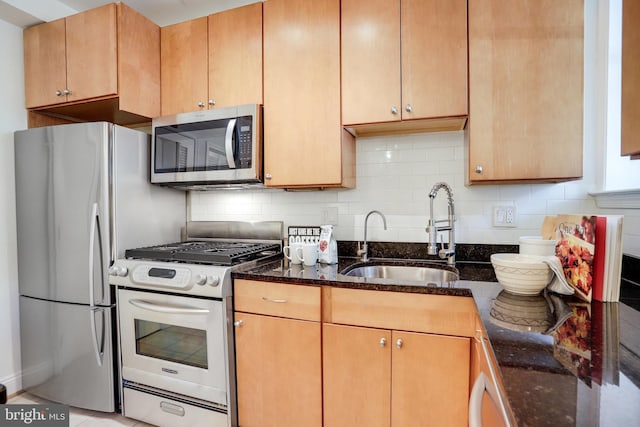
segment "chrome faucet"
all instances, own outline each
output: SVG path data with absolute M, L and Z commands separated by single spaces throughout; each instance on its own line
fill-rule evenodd
M 455 229 L 454 225 L 455 221 L 454 205 L 452 191 L 449 185 L 444 182 L 439 182 L 434 185 L 429 193 L 430 203 L 430 218 L 426 230 L 429 242 L 427 250 L 429 255 L 437 255 L 442 259 L 447 258 L 447 264 L 451 265 L 455 265 Z M 441 189 L 446 191 L 448 199 L 448 219 L 438 220 L 434 220 L 434 200 Z M 446 249 L 441 241 L 441 249 L 438 251 L 437 239 L 438 233 L 444 231 L 448 231 L 448 244 Z M 442 226 L 436 226 L 437 223 L 447 223 Z
M 385 216 L 380 212 L 376 210 L 372 210 L 367 214 L 365 218 L 364 231 L 364 240 L 362 248 L 359 241 L 358 244 L 357 255 L 361 257 L 362 262 L 367 262 L 368 260 L 367 232 L 367 227 L 369 216 L 373 214 L 377 214 L 381 217 L 383 221 L 384 229 L 385 231 L 387 229 L 386 220 Z

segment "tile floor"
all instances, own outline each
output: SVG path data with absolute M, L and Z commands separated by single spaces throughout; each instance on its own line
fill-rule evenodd
M 69 427 L 154 427 L 149 424 L 133 419 L 125 417 L 117 413 L 112 414 L 87 410 L 78 408 L 70 407 L 69 423 Z M 47 401 L 27 393 L 22 393 L 8 400 L 7 404 L 40 404 L 47 403 Z

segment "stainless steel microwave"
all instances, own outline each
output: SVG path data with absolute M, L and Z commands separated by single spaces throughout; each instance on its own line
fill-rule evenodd
M 156 118 L 152 122 L 152 139 L 151 182 L 187 190 L 246 185 L 260 185 L 263 181 L 262 134 L 262 107 L 254 103 L 240 106 L 200 111 Z

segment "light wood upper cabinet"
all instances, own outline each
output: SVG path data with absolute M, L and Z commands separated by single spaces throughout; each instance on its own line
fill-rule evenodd
M 340 88 L 340 0 L 270 0 L 263 4 L 264 34 L 264 165 L 266 185 L 273 187 L 353 187 L 355 183 L 355 140 L 341 127 Z
M 637 159 L 640 154 L 640 112 L 640 58 L 640 2 L 636 1 L 626 0 L 623 4 L 622 45 L 622 98 L 621 155 L 630 155 Z
M 66 41 L 67 87 L 72 92 L 66 96 L 68 101 L 87 99 L 105 95 L 115 95 L 118 91 L 118 82 L 117 65 L 118 61 L 117 40 L 116 7 L 114 3 L 66 18 Z
M 168 115 L 196 111 L 200 108 L 206 108 L 208 104 L 208 64 L 207 55 L 208 49 L 207 16 L 161 28 L 161 97 L 162 115 Z
M 167 115 L 213 108 L 247 104 L 262 104 L 262 2 L 233 9 L 162 28 L 161 56 L 162 70 L 162 114 Z
M 390 427 L 400 427 L 412 425 L 419 420 L 426 425 L 467 426 L 470 352 L 470 338 L 394 331 L 332 324 L 323 324 L 323 379 L 325 424 L 337 427 Z
M 32 108 L 61 102 L 64 90 L 67 86 L 66 81 L 66 61 L 65 34 L 66 28 L 65 19 L 61 19 L 47 23 L 24 29 L 24 56 L 25 78 L 25 92 L 26 108 Z M 44 75 L 45 69 L 47 73 L 47 79 Z
M 528 0 L 515 2 L 500 0 L 469 0 L 469 123 L 466 130 L 467 170 L 467 182 L 474 183 L 540 181 L 559 181 L 575 179 L 582 177 L 583 115 L 583 21 L 584 7 L 583 0 Z
M 104 6 L 58 20 L 28 28 L 24 30 L 26 108 L 34 108 L 46 105 L 87 99 L 107 95 L 117 94 L 117 46 L 116 23 L 116 4 L 109 4 Z
M 160 100 L 159 89 L 160 75 L 159 60 L 160 30 L 156 25 L 123 3 L 113 3 L 58 20 L 24 29 L 25 73 L 25 102 L 27 108 L 45 113 L 53 113 L 82 120 L 106 120 L 126 124 L 144 121 L 159 114 Z
M 208 59 L 209 67 L 209 99 L 213 100 L 215 107 L 222 107 L 246 104 L 262 104 L 262 70 L 263 64 L 262 41 L 262 2 L 210 15 L 208 23 L 209 33 Z
M 449 126 L 453 129 L 462 129 L 466 121 L 467 107 L 467 0 L 406 0 L 400 1 L 376 0 L 372 1 L 356 0 L 342 0 L 342 122 L 359 135 L 408 130 L 428 129 Z M 431 119 L 419 123 L 413 122 L 392 125 L 365 125 L 383 122 L 397 122 L 416 119 Z M 454 120 L 439 120 L 443 118 L 458 118 Z

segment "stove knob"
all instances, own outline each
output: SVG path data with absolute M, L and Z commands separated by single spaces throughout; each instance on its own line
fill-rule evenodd
M 220 281 L 218 276 L 208 276 L 207 279 L 207 284 L 214 287 L 219 285 L 219 281 Z
M 110 267 L 108 271 L 109 275 L 113 276 L 117 276 L 124 277 L 128 274 L 128 268 L 124 266 L 120 266 L 114 265 Z
M 207 279 L 207 277 L 206 276 L 202 274 L 198 274 L 195 279 L 195 283 L 198 285 L 203 285 L 206 283 Z

